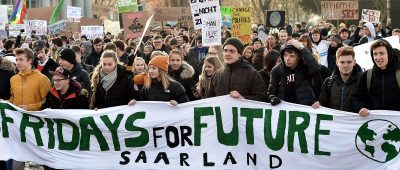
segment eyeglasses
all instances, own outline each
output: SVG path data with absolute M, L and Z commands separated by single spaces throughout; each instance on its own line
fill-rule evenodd
M 163 42 L 160 41 L 155 41 L 152 43 L 159 44 Z
M 213 55 L 217 55 L 217 53 L 213 52 L 208 52 L 208 54 Z
M 55 83 L 58 83 L 63 80 L 68 80 L 66 79 L 53 79 L 51 80 Z

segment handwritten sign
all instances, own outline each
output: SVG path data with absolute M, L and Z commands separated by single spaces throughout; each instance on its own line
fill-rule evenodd
M 231 8 L 233 9 L 232 24 L 232 33 L 233 37 L 235 37 L 239 38 L 242 42 L 243 44 L 247 44 L 252 42 L 251 37 L 251 14 L 250 7 L 239 7 L 237 8 Z
M 190 0 L 190 3 L 191 9 L 194 25 L 194 29 L 197 30 L 201 29 L 202 27 L 202 23 L 201 19 L 202 15 L 207 15 L 215 13 L 218 13 L 220 16 L 220 9 L 219 0 Z
M 12 24 L 14 25 L 9 25 L 9 36 L 17 37 L 19 34 L 21 29 L 26 29 L 25 24 Z M 23 35 L 24 36 L 28 34 L 25 33 L 21 35 Z
M 8 6 L 6 5 L 0 5 L 0 30 L 5 30 L 6 24 L 8 24 L 8 19 L 7 10 Z
M 377 10 L 363 9 L 362 12 L 362 20 L 374 23 L 378 23 L 380 19 L 380 14 L 381 12 Z
M 61 31 L 66 31 L 66 23 L 68 23 L 64 20 L 59 20 L 61 21 L 58 21 L 54 23 L 49 25 L 48 28 L 50 35 L 54 35 L 59 33 Z
M 26 24 L 26 30 L 25 30 L 28 35 L 31 34 L 32 31 L 36 31 L 36 35 L 47 35 L 47 21 L 43 20 L 29 20 Z
M 354 1 L 321 1 L 321 5 L 322 17 L 323 20 L 354 20 L 352 19 L 357 20 L 358 18 L 358 1 L 356 0 L 352 0 Z
M 124 26 L 124 35 L 125 39 L 132 38 L 139 38 L 142 34 L 144 30 L 144 26 L 148 18 L 147 13 L 141 12 L 136 12 L 132 13 L 125 13 L 122 15 Z
M 221 28 L 222 24 L 221 15 L 219 14 L 214 14 L 212 15 L 204 15 L 202 18 L 202 24 L 203 22 L 202 31 L 202 42 L 203 46 L 221 45 Z
M 67 21 L 70 22 L 80 22 L 81 16 L 82 16 L 81 14 L 82 8 L 78 7 L 71 6 L 67 6 Z
M 81 35 L 86 35 L 88 39 L 93 39 L 97 37 L 103 38 L 104 37 L 103 26 L 81 26 Z
M 225 26 L 229 28 L 233 27 L 232 26 L 232 9 L 231 7 L 221 6 L 221 10 L 222 22 L 223 26 Z
M 125 13 L 138 11 L 138 5 L 137 0 L 118 0 L 118 12 L 121 13 Z
M 191 12 L 191 9 L 188 7 L 160 7 L 154 9 L 154 21 L 158 22 L 171 21 L 178 21 L 178 25 L 180 26 L 193 27 L 193 20 Z

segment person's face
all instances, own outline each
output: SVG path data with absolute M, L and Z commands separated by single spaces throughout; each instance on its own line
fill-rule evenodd
M 294 69 L 298 64 L 300 58 L 299 58 L 298 54 L 294 52 L 290 53 L 289 53 L 285 51 L 284 54 L 284 59 L 285 65 L 291 69 Z
M 249 49 L 247 49 L 244 54 L 244 58 L 246 58 L 247 59 L 252 57 L 252 51 Z
M 347 40 L 349 36 L 349 33 L 347 32 L 342 32 L 341 31 L 340 36 L 342 40 Z
M 93 45 L 95 50 L 95 52 L 100 53 L 103 47 L 102 43 L 101 42 Z
M 31 44 L 32 43 L 32 39 L 31 38 L 27 38 L 25 42 L 28 44 Z
M 181 46 L 181 50 L 184 54 L 188 54 L 190 49 L 190 45 L 186 43 Z
M 223 53 L 224 60 L 225 64 L 230 64 L 234 63 L 239 60 L 240 56 L 241 56 L 238 52 L 236 48 L 232 45 L 228 44 L 229 45 L 225 45 Z
M 32 63 L 32 59 L 28 59 L 26 55 L 27 54 L 18 54 L 20 55 L 16 55 L 16 66 L 19 71 L 27 71 L 30 67 Z
M 146 55 L 148 55 L 150 52 L 148 48 L 144 48 L 143 54 L 144 53 Z
M 329 43 L 330 41 L 330 46 L 333 47 L 337 47 L 338 45 L 339 44 L 335 41 L 330 40 Z
M 312 38 L 314 42 L 318 42 L 320 40 L 321 36 L 320 34 L 312 34 Z
M 288 38 L 288 34 L 285 32 L 281 32 L 279 35 L 279 39 L 281 43 L 285 43 L 286 42 Z
M 198 41 L 196 42 L 198 47 L 200 48 L 204 47 L 202 45 L 202 41 Z
M 156 39 L 154 40 L 153 41 L 153 45 L 155 48 L 155 50 L 160 50 L 162 48 L 163 42 L 161 39 Z
M 158 72 L 158 67 L 154 66 L 155 65 L 150 65 L 149 68 L 149 74 L 151 78 L 155 79 L 159 77 L 160 75 L 159 70 Z
M 70 39 L 69 41 L 70 45 L 76 45 L 76 44 L 75 40 Z
M 261 42 L 257 41 L 255 42 L 254 42 L 253 46 L 255 50 L 261 47 Z
M 81 44 L 80 49 L 81 53 L 84 54 L 87 52 L 86 48 L 82 45 Z
M 204 70 L 207 76 L 212 76 L 212 75 L 216 70 L 215 71 L 215 66 L 209 62 L 205 61 L 204 64 Z
M 135 70 L 140 73 L 145 71 L 145 62 L 143 60 L 139 60 L 135 62 L 134 67 L 135 65 Z
M 379 47 L 378 47 L 372 50 L 373 52 L 373 58 L 375 63 L 379 68 L 383 70 L 387 68 L 388 62 L 388 55 L 387 50 L 385 46 L 381 46 Z
M 179 36 L 177 37 L 176 38 L 178 42 L 178 44 L 180 47 L 183 43 L 183 38 Z
M 257 33 L 252 33 L 251 35 L 251 39 L 253 39 L 257 37 L 258 36 Z
M 45 49 L 43 48 L 39 50 L 37 50 L 35 51 L 38 58 L 41 62 L 44 62 L 47 58 L 47 56 L 45 54 Z
M 164 26 L 164 30 L 166 33 L 170 33 L 171 31 L 171 27 L 167 26 Z
M 169 60 L 170 65 L 173 70 L 178 70 L 182 65 L 182 59 L 180 55 L 176 54 L 171 54 L 169 58 L 170 58 L 170 62 Z
M 393 32 L 392 36 L 393 35 L 394 36 L 396 36 L 396 35 L 400 37 L 400 32 Z
M 59 60 L 59 65 L 64 68 L 67 69 L 72 69 L 74 65 L 65 60 L 60 57 Z
M 368 28 L 367 27 L 363 27 L 363 31 L 364 35 L 370 36 L 371 34 Z
M 276 44 L 276 38 L 273 36 L 269 36 L 267 42 L 268 40 L 268 44 L 271 46 L 275 46 Z
M 213 55 L 219 56 L 218 55 L 219 53 L 218 52 L 215 48 L 209 48 L 208 53 L 208 54 Z
M 308 46 L 308 44 L 306 40 L 302 40 L 298 42 L 302 43 L 303 46 L 306 47 Z
M 56 74 L 54 76 L 53 74 L 52 80 L 54 84 L 55 89 L 59 91 L 62 90 L 63 90 L 68 87 L 69 81 L 70 80 Z
M 350 55 L 343 55 L 345 56 L 340 56 L 336 62 L 336 64 L 341 74 L 347 76 L 351 75 L 353 69 L 353 65 L 354 67 L 356 63 L 354 57 Z
M 108 74 L 115 70 L 116 66 L 117 66 L 117 62 L 113 60 L 115 59 L 111 58 L 103 58 L 102 61 L 102 71 L 106 74 Z

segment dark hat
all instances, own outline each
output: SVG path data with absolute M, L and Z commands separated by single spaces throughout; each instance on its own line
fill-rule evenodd
M 197 41 L 195 42 L 199 41 L 202 41 L 202 36 L 197 36 L 195 40 Z
M 49 72 L 53 75 L 58 75 L 66 79 L 71 79 L 72 77 L 72 73 L 68 70 L 61 67 L 58 67 L 54 70 L 56 71 L 51 71 Z
M 237 39 L 239 38 L 232 37 L 228 39 L 227 39 L 223 45 L 223 49 L 227 44 L 228 46 L 228 44 L 233 46 L 237 49 L 239 54 L 243 54 L 242 53 L 244 49 L 244 47 L 241 41 L 242 40 Z
M 326 40 L 331 41 L 335 41 L 337 43 L 341 43 L 341 39 L 339 35 L 332 35 Z
M 70 48 L 66 48 L 62 50 L 61 50 L 60 54 L 60 58 L 62 58 L 62 59 L 67 61 L 72 64 L 76 64 L 76 56 L 75 52 L 71 49 Z
M 253 44 L 258 41 L 259 42 L 262 44 L 262 40 L 259 38 L 254 38 L 252 44 Z
M 292 34 L 292 38 L 300 38 L 301 34 L 295 32 L 295 33 Z
M 35 41 L 35 43 L 33 45 L 33 50 L 35 51 L 43 49 L 45 47 L 45 43 L 43 41 L 39 40 Z
M 170 41 L 170 45 L 172 46 L 173 45 L 178 45 L 178 41 L 174 38 L 173 37 Z

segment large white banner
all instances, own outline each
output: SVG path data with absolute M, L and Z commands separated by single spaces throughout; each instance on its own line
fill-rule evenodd
M 229 95 L 181 104 L 175 107 L 166 102 L 139 102 L 133 106 L 122 106 L 97 110 L 46 110 L 39 112 L 28 112 L 20 110 L 7 103 L 0 103 L 0 124 L 1 128 L 0 139 L 0 160 L 14 159 L 21 161 L 32 161 L 59 169 L 272 169 L 293 170 L 297 169 L 322 170 L 398 170 L 400 166 L 399 150 L 400 146 L 400 113 L 393 111 L 372 111 L 368 117 L 363 118 L 356 114 L 324 108 L 316 109 L 306 106 L 284 103 L 275 106 L 265 103 L 231 98 Z
M 366 70 L 371 68 L 374 66 L 370 52 L 370 48 L 373 42 L 369 42 L 371 43 L 367 43 L 354 47 L 355 55 L 356 62 L 364 69 Z M 386 40 L 390 43 L 393 48 L 395 48 L 400 49 L 400 40 L 398 36 L 390 36 L 392 37 L 383 38 Z
M 88 39 L 93 39 L 97 37 L 103 38 L 104 37 L 103 26 L 81 26 L 81 35 L 86 35 Z
M 202 29 L 202 17 L 203 15 L 216 14 L 221 15 L 220 9 L 219 0 L 190 0 L 190 3 L 191 9 L 194 25 L 194 29 L 197 30 Z

